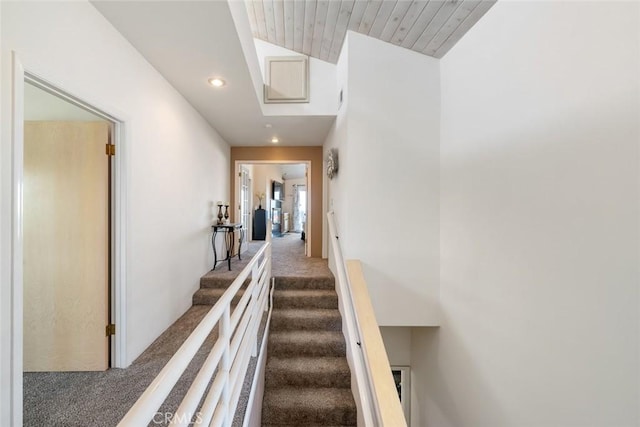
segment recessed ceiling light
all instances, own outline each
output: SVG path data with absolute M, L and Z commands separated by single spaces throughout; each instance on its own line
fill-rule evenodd
M 278 143 L 279 141 L 279 139 L 278 138 L 274 136 L 274 137 L 271 138 L 271 142 L 274 143 Z
M 266 125 L 265 123 L 265 128 L 272 128 L 272 124 L 268 123 Z
M 222 79 L 217 77 L 215 78 L 211 78 L 208 80 L 209 84 L 213 86 L 214 87 L 221 87 L 226 85 L 226 82 Z

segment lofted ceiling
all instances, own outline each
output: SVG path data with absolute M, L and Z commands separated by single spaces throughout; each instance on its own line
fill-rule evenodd
M 289 115 L 276 115 L 273 111 L 266 113 L 256 83 L 257 58 L 252 62 L 243 49 L 248 41 L 253 49 L 252 31 L 254 36 L 285 48 L 336 63 L 347 31 L 352 30 L 435 57 L 441 57 L 472 27 L 496 0 L 203 0 L 163 0 L 91 0 L 92 4 L 201 115 L 232 146 L 252 146 L 271 145 L 271 137 L 277 137 L 282 145 L 318 146 L 323 144 L 336 115 L 305 115 L 287 110 Z M 212 88 L 207 81 L 210 77 L 223 77 L 228 85 L 218 89 Z M 241 29 L 234 20 L 234 11 L 243 13 Z
M 131 1 L 93 0 L 92 4 L 146 59 L 220 134 L 232 146 L 250 146 L 271 145 L 271 137 L 278 136 L 281 145 L 317 146 L 322 144 L 336 116 L 264 116 L 255 91 L 236 27 L 227 1 L 164 1 Z M 218 90 L 208 85 L 208 78 L 222 76 L 228 84 Z
M 497 0 L 245 0 L 254 37 L 309 56 L 333 63 L 337 62 L 347 31 L 351 30 L 440 59 L 486 12 Z

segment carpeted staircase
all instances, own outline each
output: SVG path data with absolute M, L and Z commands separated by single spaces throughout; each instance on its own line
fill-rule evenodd
M 265 378 L 265 388 L 262 410 L 262 423 L 264 427 L 287 426 L 355 426 L 357 422 L 356 406 L 351 391 L 351 375 L 345 354 L 346 350 L 334 279 L 329 275 L 310 277 L 276 277 L 272 316 L 269 334 Z M 201 278 L 200 288 L 193 296 L 193 305 L 213 305 L 231 284 L 234 277 L 226 275 L 208 274 Z M 236 305 L 249 282 L 248 279 L 232 302 Z
M 350 387 L 351 374 L 345 357 L 345 343 L 341 328 L 341 318 L 338 308 L 338 301 L 333 278 L 293 277 L 276 277 L 273 309 L 268 344 L 262 416 L 263 426 L 355 426 L 357 422 L 356 408 Z

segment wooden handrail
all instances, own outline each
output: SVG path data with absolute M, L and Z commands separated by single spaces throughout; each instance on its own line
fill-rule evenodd
M 346 266 L 348 279 L 351 287 L 355 312 L 359 320 L 361 339 L 364 344 L 363 350 L 367 368 L 381 420 L 381 425 L 398 427 L 407 425 L 391 372 L 390 365 L 375 315 L 362 269 L 361 261 L 357 260 L 346 260 Z
M 354 397 L 359 410 L 359 425 L 363 424 L 366 427 L 407 427 L 401 404 L 398 397 L 390 366 L 380 331 L 377 323 L 360 262 L 355 260 L 345 263 L 339 241 L 334 212 L 327 214 L 336 271 L 336 288 L 341 313 L 343 317 L 343 331 L 347 347 L 347 357 L 354 381 Z

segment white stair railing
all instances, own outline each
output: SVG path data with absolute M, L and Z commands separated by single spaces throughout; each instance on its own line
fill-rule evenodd
M 269 237 L 246 266 L 207 314 L 121 421 L 117 427 L 135 427 L 146 426 L 154 419 L 158 410 L 180 378 L 189 364 L 213 329 L 218 325 L 218 338 L 178 408 L 171 418 L 171 426 L 188 426 L 194 421 L 199 425 L 222 427 L 231 426 L 241 393 L 250 358 L 257 355 L 257 334 L 263 315 L 266 309 L 271 287 L 271 243 Z M 231 307 L 233 299 L 248 277 L 251 281 L 234 310 Z M 204 401 L 199 411 L 196 411 L 204 396 Z M 205 397 L 205 392 L 210 384 L 209 390 Z
M 334 211 L 327 213 L 332 250 L 336 271 L 336 288 L 338 295 L 340 309 L 343 319 L 343 327 L 347 348 L 347 357 L 355 383 L 352 388 L 358 409 L 358 426 L 375 427 L 407 427 L 406 422 L 396 389 L 387 355 L 375 316 L 360 263 L 359 261 L 345 261 L 343 257 L 335 220 Z

